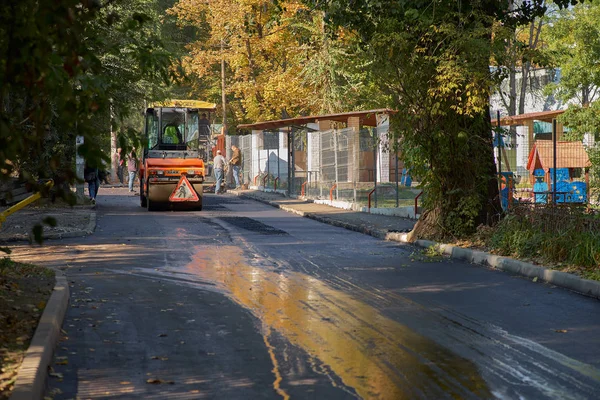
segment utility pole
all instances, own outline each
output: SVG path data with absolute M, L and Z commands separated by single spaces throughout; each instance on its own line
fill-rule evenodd
M 224 39 L 221 39 L 221 53 L 222 57 L 221 64 L 221 74 L 222 96 L 222 113 L 223 111 L 222 121 L 223 127 L 222 132 L 224 135 L 227 130 L 226 106 L 226 97 L 225 74 L 225 66 L 224 43 Z

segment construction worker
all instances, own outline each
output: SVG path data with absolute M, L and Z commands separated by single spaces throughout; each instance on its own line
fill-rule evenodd
M 181 135 L 178 128 L 173 125 L 169 125 L 165 127 L 163 138 L 163 143 L 168 144 L 180 144 L 182 140 Z

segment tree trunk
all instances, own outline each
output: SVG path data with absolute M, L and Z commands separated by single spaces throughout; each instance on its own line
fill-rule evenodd
M 589 98 L 590 88 L 588 85 L 584 85 L 582 89 L 582 98 L 581 102 L 584 107 L 589 105 Z
M 447 164 L 439 169 L 448 173 L 439 176 L 441 193 L 421 216 L 407 239 L 412 242 L 420 238 L 426 238 L 436 240 L 460 236 L 473 231 L 480 225 L 492 225 L 498 222 L 502 211 L 500 203 L 499 189 L 493 151 L 493 144 L 491 130 L 492 126 L 489 113 L 482 113 L 479 117 L 470 119 L 466 118 L 463 124 L 471 123 L 479 128 L 469 140 L 471 143 L 478 141 L 479 145 L 470 146 L 468 154 L 464 157 L 455 157 L 449 160 L 438 159 L 437 162 Z M 474 210 L 473 223 L 472 227 L 467 226 L 469 217 L 465 215 L 460 215 L 459 210 L 467 209 L 471 203 L 479 208 Z M 464 221 L 466 229 L 456 228 L 456 221 Z M 455 146 L 464 146 L 459 143 Z M 467 206 L 462 202 L 467 201 Z
M 114 128 L 114 124 L 113 122 L 114 118 L 112 106 L 111 104 L 110 109 L 110 125 L 111 159 L 111 183 L 118 184 L 119 180 L 117 176 L 117 172 L 119 163 L 119 157 L 117 153 L 118 143 L 117 137 L 117 133 Z

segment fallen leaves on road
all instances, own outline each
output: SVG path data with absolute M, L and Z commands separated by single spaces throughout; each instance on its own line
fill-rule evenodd
M 566 333 L 569 331 L 565 329 L 556 329 L 555 332 L 560 333 Z
M 56 363 L 55 361 L 55 365 L 68 365 L 68 359 L 66 356 L 63 356 L 59 357 L 55 357 Z
M 50 367 L 49 370 L 49 376 L 57 379 L 60 381 L 62 381 L 64 376 L 63 375 L 62 373 L 56 372 Z

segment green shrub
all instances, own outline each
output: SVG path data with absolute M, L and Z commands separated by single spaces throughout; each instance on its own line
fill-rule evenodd
M 594 273 L 600 277 L 600 232 L 588 230 L 582 230 L 580 220 L 565 218 L 563 225 L 559 228 L 549 231 L 542 220 L 534 218 L 528 218 L 521 215 L 509 215 L 500 222 L 489 241 L 490 247 L 500 254 L 520 258 L 533 258 L 552 263 L 558 263 L 585 268 L 587 273 Z

